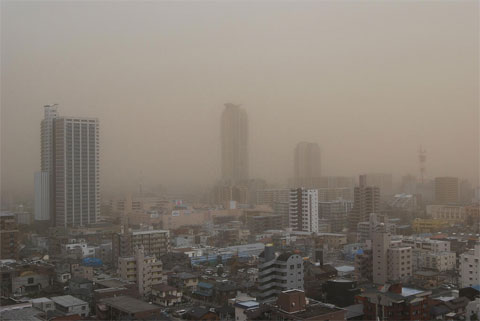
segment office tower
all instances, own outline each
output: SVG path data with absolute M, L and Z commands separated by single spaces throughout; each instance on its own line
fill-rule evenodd
M 318 192 L 314 189 L 305 189 L 299 188 L 290 190 L 289 211 L 289 226 L 295 231 L 318 232 Z
M 445 204 L 458 203 L 459 199 L 459 182 L 458 178 L 454 177 L 436 177 L 435 180 L 435 202 L 438 204 Z
M 355 232 L 357 228 L 358 223 L 368 221 L 371 213 L 375 213 L 379 211 L 380 197 L 380 189 L 375 186 L 367 186 L 366 181 L 365 175 L 360 175 L 360 185 L 354 188 L 354 203 L 353 208 L 349 216 L 349 229 L 351 232 Z
M 48 222 L 50 219 L 50 210 L 51 206 L 50 189 L 50 173 L 47 171 L 40 171 L 35 173 L 34 180 L 34 217 L 35 221 L 41 221 Z
M 268 244 L 263 252 L 259 255 L 258 289 L 259 293 L 258 301 L 263 302 L 274 300 L 281 291 L 295 289 L 304 290 L 304 269 L 303 258 L 298 254 L 287 252 L 281 254 L 277 256 L 272 245 Z
M 133 257 L 118 257 L 118 273 L 123 280 L 136 283 L 138 287 L 138 291 L 141 296 L 145 296 L 150 294 L 153 286 L 163 283 L 163 265 L 161 260 L 157 260 L 155 256 L 146 254 L 142 246 L 134 248 Z
M 331 228 L 331 232 L 341 232 L 346 225 L 348 214 L 351 210 L 353 206 L 353 202 L 342 199 L 339 199 L 331 201 L 319 201 L 318 206 L 319 219 L 326 220 L 330 224 Z
M 97 118 L 58 117 L 54 119 L 53 147 L 54 159 L 54 199 L 55 205 L 54 210 L 55 216 L 54 221 L 56 226 L 62 227 L 75 226 L 83 226 L 95 223 L 100 210 L 99 187 L 99 123 Z
M 321 174 L 321 170 L 320 149 L 317 143 L 301 142 L 295 147 L 294 156 L 294 181 L 295 187 L 305 187 L 310 188 L 315 187 L 318 183 L 320 179 Z
M 221 160 L 222 164 L 221 173 L 223 182 L 228 184 L 235 185 L 241 183 L 245 183 L 248 179 L 249 172 L 248 151 L 248 120 L 246 111 L 238 105 L 227 103 L 221 117 Z
M 392 241 L 391 234 L 386 230 L 385 225 L 381 224 L 376 227 L 372 237 L 373 274 L 373 283 L 378 284 L 384 284 L 387 282 L 406 282 L 412 275 L 412 266 L 413 262 L 412 253 L 412 248 L 408 246 L 403 246 L 401 241 Z
M 13 213 L 0 213 L 0 247 L 1 245 L 0 259 L 18 259 L 19 243 L 19 232 L 16 221 L 15 214 Z

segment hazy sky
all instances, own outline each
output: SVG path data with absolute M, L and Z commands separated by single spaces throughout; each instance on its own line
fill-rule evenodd
M 33 191 L 33 172 L 40 168 L 39 135 L 44 104 L 57 102 L 61 115 L 87 116 L 100 118 L 101 150 L 101 181 L 104 192 L 114 187 L 135 185 L 142 176 L 145 184 L 211 184 L 220 176 L 220 116 L 225 102 L 242 104 L 248 112 L 250 131 L 250 177 L 262 177 L 274 182 L 282 182 L 293 173 L 293 150 L 296 143 L 303 140 L 318 142 L 322 151 L 322 172 L 327 175 L 356 175 L 362 172 L 391 172 L 398 176 L 408 173 L 418 174 L 417 149 L 421 143 L 427 150 L 427 176 L 452 175 L 471 178 L 478 176 L 479 158 L 479 20 L 478 1 L 408 2 L 233 1 L 199 2 L 79 2 L 1 1 L 1 188 L 16 191 Z

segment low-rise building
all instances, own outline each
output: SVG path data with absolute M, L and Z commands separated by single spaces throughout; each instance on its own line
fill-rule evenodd
M 138 320 L 150 318 L 158 318 L 162 316 L 161 307 L 147 303 L 147 302 L 128 296 L 118 296 L 101 299 L 96 307 L 96 314 L 98 319 L 103 320 L 118 320 L 128 318 L 134 320 Z
M 64 315 L 74 315 L 76 314 L 86 318 L 89 314 L 89 307 L 88 303 L 84 301 L 70 295 L 66 295 L 62 296 L 51 297 L 51 299 L 55 305 L 55 310 L 58 311 Z
M 174 287 L 167 284 L 159 284 L 157 285 L 153 285 L 151 295 L 152 301 L 156 304 L 167 307 L 172 306 L 181 302 L 182 298 L 182 291 L 178 290 Z

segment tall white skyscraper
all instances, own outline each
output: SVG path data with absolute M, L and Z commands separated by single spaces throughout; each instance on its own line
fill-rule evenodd
M 99 187 L 99 123 L 97 118 L 91 118 L 58 117 L 54 122 L 54 153 L 55 215 L 55 226 L 82 226 L 96 222 L 100 210 Z
M 58 117 L 57 104 L 44 105 L 44 118 L 41 122 L 41 171 L 35 173 L 34 180 L 34 217 L 36 221 L 47 221 L 51 219 L 54 204 L 53 199 L 54 194 L 53 173 L 54 154 L 53 147 L 54 121 Z
M 35 173 L 35 219 L 40 220 L 50 220 L 54 225 L 59 227 L 82 226 L 95 223 L 99 214 L 100 207 L 99 190 L 99 123 L 97 118 L 59 117 L 56 105 L 46 105 L 45 110 L 45 117 L 41 124 L 41 172 Z
M 249 174 L 248 135 L 248 119 L 246 111 L 238 105 L 227 103 L 221 117 L 221 144 L 222 182 L 233 185 L 246 182 L 248 179 Z
M 289 226 L 295 231 L 314 232 L 318 232 L 318 191 L 315 189 L 305 189 L 299 188 L 290 190 L 289 213 Z

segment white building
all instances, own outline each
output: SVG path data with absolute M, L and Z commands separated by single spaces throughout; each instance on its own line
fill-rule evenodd
M 299 188 L 290 190 L 289 211 L 289 226 L 295 231 L 318 232 L 318 191 L 314 189 L 307 189 Z
M 70 238 L 69 243 L 62 245 L 63 253 L 65 255 L 70 253 L 75 250 L 80 249 L 82 253 L 83 258 L 87 257 L 91 257 L 95 255 L 95 247 L 91 246 L 88 246 L 88 245 L 84 239 L 71 239 Z
M 473 301 L 469 302 L 466 308 L 465 315 L 467 321 L 473 321 L 472 316 L 475 315 L 477 316 L 476 320 L 479 320 L 480 318 L 480 298 L 477 298 Z
M 480 262 L 479 264 L 480 256 L 480 243 L 477 243 L 474 249 L 471 249 L 464 253 L 460 255 L 460 260 L 459 258 L 460 266 L 460 286 L 465 287 L 474 286 L 480 284 Z
M 35 221 L 48 221 L 50 218 L 50 177 L 49 172 L 45 171 L 40 171 L 35 173 L 34 180 L 34 217 Z
M 402 246 L 401 242 L 397 241 L 392 241 L 392 237 L 383 224 L 379 224 L 373 234 L 372 239 L 373 271 L 373 282 L 376 284 L 384 284 L 387 282 L 393 282 L 406 281 L 413 275 L 412 270 L 412 248 L 408 246 Z

